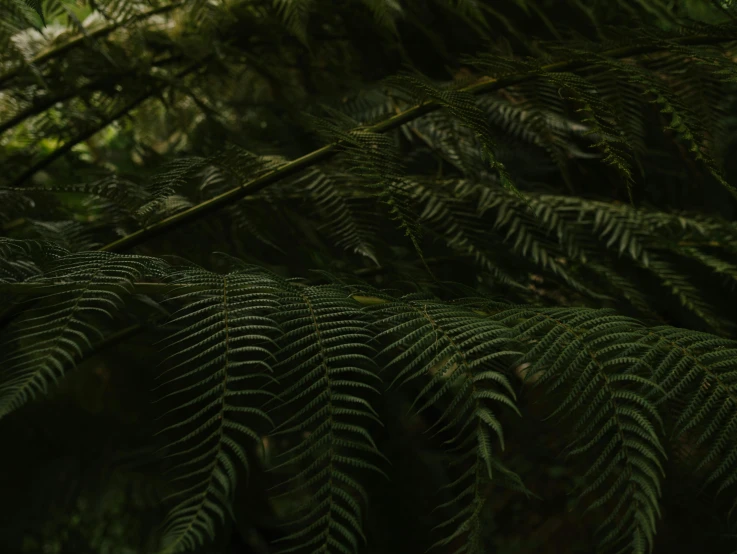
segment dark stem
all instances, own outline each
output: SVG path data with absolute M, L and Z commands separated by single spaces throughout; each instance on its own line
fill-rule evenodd
M 140 230 L 102 247 L 102 251 L 125 251 L 165 232 L 193 221 L 218 210 L 248 195 L 254 194 L 268 186 L 315 164 L 327 160 L 339 152 L 340 140 L 320 148 L 295 160 L 288 162 L 271 172 Z M 535 72 L 496 79 L 482 78 L 476 83 L 459 90 L 474 95 L 478 95 L 536 79 L 539 73 L 570 71 L 589 65 L 580 61 L 562 61 L 545 65 Z M 378 133 L 388 132 L 424 115 L 440 109 L 442 105 L 434 101 L 430 101 L 412 107 L 371 126 L 362 128 L 363 131 Z M 660 44 L 651 46 L 625 46 L 603 51 L 598 55 L 614 58 L 624 58 L 663 50 L 664 46 Z M 692 45 L 712 44 L 737 40 L 737 36 L 719 35 L 715 31 L 715 35 L 697 35 L 676 39 L 677 44 Z
M 86 91 L 92 92 L 108 84 L 113 85 L 110 81 L 111 77 L 116 79 L 125 77 L 136 73 L 136 69 L 132 69 L 121 73 L 110 75 L 104 77 L 90 82 L 76 89 L 72 89 L 61 94 L 47 97 L 38 102 L 31 105 L 6 121 L 0 124 L 0 134 L 14 127 L 28 118 L 41 113 L 52 107 L 57 103 L 66 101 L 77 96 Z M 165 59 L 152 63 L 152 65 L 157 67 L 165 65 L 181 59 L 181 56 L 172 56 Z
M 87 140 L 117 120 L 123 117 L 147 99 L 157 94 L 171 84 L 167 83 L 163 86 L 150 88 L 144 93 L 139 95 L 133 100 L 97 124 L 61 146 L 44 158 L 34 164 L 13 181 L 9 186 L 12 187 L 19 187 L 27 180 L 35 174 L 66 154 L 75 146 Z M 179 79 L 194 71 L 204 63 L 204 59 L 175 74 L 175 79 Z

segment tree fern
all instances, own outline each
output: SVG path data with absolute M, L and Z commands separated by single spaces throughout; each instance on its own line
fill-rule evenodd
M 101 483 L 82 491 L 59 469 L 77 461 L 92 466 L 156 450 L 131 486 L 146 482 L 155 490 L 153 510 L 117 492 L 129 529 L 115 535 L 115 547 L 88 529 L 81 545 L 59 537 L 54 544 L 73 551 L 215 552 L 244 541 L 255 552 L 373 553 L 378 552 L 730 552 L 733 548 L 736 484 L 737 237 L 733 155 L 736 124 L 734 9 L 722 2 L 600 1 L 386 1 L 79 2 L 11 0 L 2 5 L 0 73 L 0 343 L 0 430 L 4 449 L 0 541 L 6 552 L 55 548 L 42 519 L 80 527 L 72 513 L 95 519 L 82 503 L 106 493 Z M 51 507 L 32 523 L 26 506 L 45 503 Z M 28 485 L 46 474 L 43 499 Z M 90 439 L 83 420 L 103 434 Z M 56 431 L 42 434 L 52 412 Z M 64 451 L 68 462 L 43 462 Z M 144 533 L 143 547 L 125 541 Z

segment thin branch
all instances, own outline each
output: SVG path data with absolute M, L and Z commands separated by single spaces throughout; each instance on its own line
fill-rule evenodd
M 80 286 L 76 283 L 66 283 L 62 282 L 50 284 L 42 283 L 23 282 L 19 283 L 0 283 L 0 293 L 4 294 L 22 296 L 32 296 L 47 295 L 78 291 Z M 138 282 L 133 284 L 128 291 L 132 294 L 141 294 L 150 295 L 165 294 L 170 292 L 183 290 L 195 292 L 211 290 L 212 287 L 201 285 L 176 285 L 161 283 Z M 95 290 L 111 292 L 120 292 L 121 285 L 96 285 Z
M 108 75 L 96 80 L 90 82 L 76 89 L 72 89 L 56 96 L 49 96 L 38 101 L 32 104 L 6 121 L 0 124 L 0 135 L 10 129 L 32 116 L 42 113 L 59 102 L 63 102 L 79 95 L 86 90 L 94 91 L 103 85 L 108 84 L 111 77 L 114 78 L 120 78 L 135 74 L 136 69 L 132 69 L 120 73 Z M 158 67 L 182 59 L 179 55 L 169 57 L 163 60 L 153 62 L 151 65 Z
M 24 182 L 36 173 L 40 171 L 70 151 L 75 146 L 87 140 L 114 122 L 123 117 L 143 102 L 171 85 L 171 83 L 167 83 L 163 86 L 151 88 L 97 124 L 61 146 L 26 170 L 9 185 L 11 187 L 21 187 Z M 177 73 L 174 78 L 179 79 L 200 68 L 207 58 L 202 60 L 191 65 L 187 68 Z
M 42 63 L 57 57 L 82 44 L 85 40 L 99 38 L 107 35 L 122 27 L 135 22 L 144 20 L 153 16 L 168 12 L 181 6 L 181 2 L 176 3 L 154 9 L 134 16 L 124 21 L 118 22 L 88 33 L 86 32 L 81 33 L 63 44 L 47 50 L 35 56 L 27 62 L 28 66 Z M 0 76 L 0 87 L 10 80 L 19 75 L 25 66 L 20 66 Z
M 57 294 L 78 291 L 81 286 L 77 283 L 60 281 L 56 283 L 38 283 L 30 282 L 4 283 L 0 282 L 0 294 L 22 296 L 36 296 Z M 211 291 L 212 287 L 207 285 L 172 284 L 153 282 L 137 282 L 132 284 L 128 291 L 132 294 L 154 295 L 169 294 L 175 292 L 198 292 Z M 353 274 L 363 276 L 370 276 L 392 269 L 389 267 L 378 266 L 358 269 Z M 94 290 L 113 292 L 119 292 L 121 285 L 96 285 Z M 427 258 L 428 263 L 447 263 L 451 260 L 456 260 L 456 257 Z M 251 288 L 263 288 L 255 286 Z
M 54 295 L 72 292 L 80 292 L 80 283 L 56 283 L 52 284 L 25 282 L 23 283 L 0 283 L 0 294 L 18 296 L 37 296 Z M 208 285 L 187 285 L 160 283 L 138 282 L 131 285 L 128 289 L 130 294 L 160 295 L 187 292 L 212 292 L 212 287 Z M 95 291 L 102 291 L 120 293 L 121 285 L 100 285 L 94 287 Z M 255 285 L 247 288 L 255 291 L 261 289 L 268 292 L 272 289 L 263 286 Z M 366 268 L 373 272 L 374 268 Z
M 315 164 L 326 160 L 338 153 L 340 141 L 336 141 L 283 165 L 269 173 L 133 233 L 104 246 L 99 250 L 106 251 L 125 251 L 167 231 L 193 221 L 231 204 L 247 195 L 253 194 L 272 184 Z M 395 129 L 411 121 L 441 108 L 440 104 L 434 101 L 430 101 L 414 106 L 371 126 L 361 128 L 364 132 L 383 133 Z M 496 79 L 485 77 L 474 84 L 460 89 L 461 92 L 477 95 L 487 93 L 506 87 L 526 82 L 536 78 L 537 72 Z M 623 58 L 661 51 L 664 47 L 659 46 L 626 46 L 602 51 L 599 55 L 614 58 Z M 721 36 L 716 35 L 696 35 L 676 40 L 682 45 L 703 45 L 737 40 L 737 36 Z M 562 61 L 542 66 L 538 72 L 559 72 L 579 69 L 588 65 L 579 61 Z

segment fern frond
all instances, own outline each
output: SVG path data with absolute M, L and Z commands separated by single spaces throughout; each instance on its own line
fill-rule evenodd
M 171 301 L 186 303 L 169 323 L 183 326 L 167 339 L 166 348 L 172 352 L 167 359 L 169 366 L 160 377 L 167 377 L 160 386 L 173 386 L 174 390 L 161 397 L 162 401 L 176 404 L 163 415 L 175 414 L 177 420 L 160 431 L 174 437 L 167 444 L 168 456 L 175 459 L 175 481 L 182 485 L 172 497 L 181 499 L 170 510 L 165 523 L 164 544 L 167 553 L 197 548 L 214 536 L 217 524 L 228 520 L 239 466 L 248 469 L 249 444 L 261 442 L 256 428 L 271 419 L 260 407 L 268 393 L 261 388 L 271 378 L 275 340 L 279 333 L 278 325 L 269 317 L 276 304 L 273 282 L 264 275 L 246 271 L 235 271 L 222 276 L 197 268 L 185 268 L 171 274 L 173 285 L 195 285 L 200 292 L 184 292 L 172 294 Z
M 298 179 L 293 180 L 290 184 L 308 190 L 310 200 L 314 203 L 324 222 L 322 227 L 328 231 L 336 245 L 352 251 L 368 258 L 378 267 L 379 263 L 377 258 L 375 246 L 378 241 L 377 232 L 361 215 L 351 201 L 351 198 L 343 193 L 336 180 L 341 175 L 330 175 L 318 169 L 311 169 Z
M 2 382 L 0 386 L 0 418 L 39 395 L 47 393 L 50 384 L 57 382 L 91 346 L 92 338 L 103 336 L 99 321 L 90 318 L 95 315 L 113 318 L 122 307 L 131 285 L 147 272 L 154 263 L 150 259 L 137 256 L 113 256 L 103 253 L 86 252 L 64 255 L 53 262 L 43 275 L 33 278 L 31 282 L 41 285 L 64 281 L 76 285 L 72 291 L 42 295 L 43 303 L 26 311 L 21 319 L 8 332 L 3 342 Z
M 29 417 L 88 398 L 80 383 L 102 378 L 108 397 L 122 398 L 122 384 L 155 356 L 143 329 L 166 334 L 159 398 L 164 470 L 171 470 L 163 535 L 165 553 L 225 547 L 219 530 L 269 531 L 261 551 L 349 554 L 424 550 L 472 553 L 534 551 L 554 535 L 584 534 L 561 548 L 577 552 L 640 554 L 666 549 L 693 530 L 703 551 L 723 552 L 706 519 L 725 517 L 737 486 L 736 320 L 730 310 L 737 302 L 737 225 L 727 192 L 736 167 L 729 155 L 737 137 L 737 19 L 731 6 L 687 0 L 511 0 L 497 3 L 462 0 L 328 2 L 320 0 L 0 0 L 0 158 L 0 230 L 0 278 L 0 418 L 70 377 L 49 401 L 15 415 Z M 119 402 L 102 402 L 100 422 L 108 434 L 133 421 L 133 434 L 149 435 Z M 157 236 L 156 250 L 175 261 L 110 253 L 140 246 Z M 546 498 L 522 515 L 516 505 L 531 490 Z M 579 493 L 580 513 L 563 515 L 568 491 Z M 385 453 L 398 480 L 383 488 Z M 712 506 L 699 500 L 698 485 L 718 495 Z M 0 473 L 33 480 L 10 463 Z M 98 349 L 131 338 L 113 356 Z M 5 550 L 34 549 L 22 536 Z M 218 248 L 268 269 L 225 256 L 210 257 Z M 571 438 L 565 466 L 554 454 Z M 540 423 L 541 408 L 563 421 Z M 86 370 L 71 376 L 69 370 L 92 356 Z M 675 510 L 679 495 L 700 501 Z
M 568 284 L 594 297 L 607 292 L 579 286 L 564 266 L 557 261 L 563 259 L 578 261 L 583 268 L 592 270 L 613 285 L 612 293 L 628 279 L 618 272 L 616 260 L 626 254 L 634 261 L 634 266 L 651 274 L 674 294 L 682 304 L 715 329 L 723 331 L 729 328 L 729 324 L 718 316 L 692 281 L 693 277 L 675 268 L 674 263 L 678 256 L 686 255 L 704 262 L 705 269 L 716 263 L 715 268 L 728 271 L 727 267 L 710 258 L 701 248 L 698 255 L 681 246 L 679 242 L 686 242 L 696 233 L 702 237 L 722 238 L 719 244 L 722 251 L 729 248 L 728 241 L 724 241 L 724 233 L 731 233 L 731 226 L 713 220 L 706 226 L 684 216 L 672 215 L 647 209 L 586 199 L 528 193 L 525 204 L 505 191 L 476 186 L 460 179 L 456 185 L 460 195 L 478 199 L 479 209 L 483 212 L 489 209 L 495 212 L 495 228 L 508 228 L 507 238 L 516 237 L 515 247 L 522 255 L 529 258 L 543 269 L 549 269 L 566 280 Z M 633 291 L 627 295 L 636 303 L 644 307 L 642 296 Z M 604 258 L 602 248 L 612 252 Z M 531 207 L 533 218 L 528 216 Z M 714 241 L 704 240 L 704 245 Z
M 494 321 L 512 326 L 515 338 L 521 342 L 534 341 L 533 345 L 517 363 L 529 363 L 528 374 L 539 374 L 539 383 L 550 393 L 563 386 L 562 397 L 552 415 L 562 415 L 573 418 L 574 447 L 568 455 L 586 455 L 589 459 L 584 477 L 586 485 L 579 495 L 589 498 L 587 510 L 609 510 L 598 530 L 602 546 L 613 551 L 640 553 L 652 551 L 660 509 L 661 481 L 664 476 L 663 464 L 666 454 L 662 444 L 663 424 L 660 413 L 651 399 L 660 389 L 648 365 L 639 359 L 643 352 L 642 329 L 636 321 L 617 315 L 609 310 L 561 309 L 524 310 L 514 309 L 491 316 Z
M 288 30 L 292 33 L 302 42 L 308 44 L 307 26 L 312 0 L 274 0 L 274 5 L 277 9 L 279 14 Z
M 289 284 L 281 291 L 278 317 L 285 331 L 282 338 L 277 375 L 284 386 L 280 394 L 281 406 L 287 413 L 276 433 L 301 433 L 303 437 L 297 445 L 283 453 L 279 467 L 294 467 L 297 473 L 284 484 L 289 485 L 289 493 L 304 491 L 309 496 L 293 529 L 281 540 L 287 545 L 278 552 L 357 552 L 360 540 L 366 540 L 363 531 L 364 505 L 368 503 L 367 493 L 356 472 L 362 470 L 381 472 L 375 461 L 380 455 L 369 428 L 381 422 L 372 405 L 372 396 L 378 393 L 381 381 L 376 374 L 372 358 L 371 335 L 359 306 L 342 290 L 331 285 L 323 287 L 300 287 Z
M 643 357 L 643 363 L 649 363 L 654 367 L 653 377 L 667 392 L 669 401 L 677 401 L 678 416 L 672 430 L 674 438 L 688 438 L 692 432 L 695 445 L 705 448 L 696 467 L 696 471 L 707 470 L 705 485 L 717 484 L 717 495 L 737 483 L 737 448 L 735 440 L 737 436 L 737 387 L 735 381 L 737 374 L 737 345 L 736 341 L 716 337 L 706 334 L 662 326 L 649 329 L 641 341 L 653 349 Z
M 379 339 L 386 337 L 388 343 L 383 352 L 395 353 L 383 371 L 394 371 L 392 383 L 406 384 L 419 379 L 421 388 L 410 409 L 416 408 L 421 412 L 431 406 L 441 405 L 442 413 L 434 426 L 434 433 L 451 437 L 443 442 L 451 467 L 457 468 L 458 475 L 448 487 L 453 498 L 439 507 L 452 509 L 455 514 L 437 526 L 444 536 L 435 546 L 447 545 L 461 537 L 461 544 L 455 552 L 484 553 L 481 513 L 488 494 L 487 483 L 500 475 L 518 488 L 524 489 L 518 476 L 505 468 L 492 449 L 496 441 L 503 451 L 504 445 L 503 429 L 496 414 L 506 406 L 519 414 L 515 402 L 515 394 L 505 373 L 511 357 L 520 353 L 509 348 L 508 328 L 465 308 L 449 305 L 421 295 L 412 295 L 379 304 L 374 309 L 378 316 Z
M 452 249 L 460 253 L 473 256 L 474 260 L 498 282 L 511 287 L 526 288 L 515 277 L 507 273 L 496 258 L 495 248 L 500 244 L 493 244 L 484 226 L 477 221 L 476 212 L 473 206 L 468 206 L 450 195 L 444 195 L 441 191 L 432 189 L 417 181 L 409 181 L 419 202 L 424 208 L 420 216 L 420 222 L 436 230 Z
M 485 58 L 481 63 L 486 66 L 494 67 L 500 78 L 482 78 L 476 83 L 451 94 L 428 87 L 425 81 L 419 89 L 424 96 L 431 92 L 435 99 L 412 107 L 369 127 L 356 129 L 354 135 L 359 136 L 368 132 L 373 135 L 386 132 L 446 105 L 450 108 L 450 102 L 460 117 L 467 117 L 464 123 L 475 129 L 477 123 L 482 128 L 486 126 L 486 118 L 476 121 L 477 106 L 472 107 L 465 99 L 469 95 L 478 95 L 509 86 L 535 81 L 539 73 L 561 72 L 578 67 L 582 64 L 578 58 L 544 64 L 537 60 L 519 60 L 494 57 L 491 62 Z M 250 182 L 184 212 L 144 231 L 135 232 L 126 238 L 107 245 L 106 249 L 128 248 L 140 241 L 186 222 L 211 210 L 220 208 L 234 199 L 238 199 L 250 192 L 256 192 L 295 172 L 332 156 L 342 148 L 341 142 L 345 136 L 335 142 L 285 164 L 280 168 Z M 643 45 L 618 46 L 598 53 L 600 58 L 613 59 L 658 51 L 670 45 L 689 44 L 707 44 L 728 41 L 730 28 L 710 28 L 709 35 L 677 35 L 665 41 Z M 389 201 L 393 210 L 416 244 L 416 235 L 411 229 L 411 219 L 402 203 Z M 346 134 L 339 124 L 333 122 L 324 126 L 340 133 Z M 401 188 L 396 183 L 384 194 L 399 194 Z M 391 165 L 386 157 L 378 156 L 387 167 Z M 354 144 L 359 150 L 363 146 Z M 606 124 L 603 118 L 600 125 Z M 352 141 L 347 141 L 343 144 L 348 145 Z
M 52 242 L 27 240 L 18 240 L 0 237 L 0 279 L 5 283 L 20 282 L 31 280 L 35 277 L 40 277 L 50 264 L 69 253 L 68 251 Z
M 200 157 L 192 157 L 190 158 L 180 158 L 165 165 L 153 176 L 147 189 L 150 196 L 149 200 L 137 210 L 137 215 L 142 216 L 147 216 L 158 209 L 166 200 L 174 195 L 177 190 L 185 185 L 189 179 L 202 170 L 207 165 L 207 159 Z
M 396 0 L 361 0 L 371 11 L 377 24 L 381 27 L 385 28 L 396 34 L 396 19 L 400 17 L 403 13 L 403 8 L 400 2 Z
M 502 186 L 518 194 L 519 193 L 505 167 L 496 157 L 496 146 L 493 133 L 488 123 L 488 119 L 478 105 L 473 97 L 465 91 L 439 88 L 421 75 L 417 74 L 405 74 L 386 80 L 388 85 L 406 94 L 415 102 L 421 104 L 428 100 L 432 100 L 447 110 L 453 117 L 473 131 L 482 146 L 482 152 L 493 170 L 497 173 Z
M 341 129 L 340 123 L 354 123 L 346 115 L 337 122 L 314 118 L 316 126 L 335 141 L 345 153 L 346 161 L 350 172 L 361 180 L 369 190 L 375 191 L 378 198 L 388 206 L 391 217 L 400 222 L 400 226 L 411 240 L 417 251 L 421 255 L 419 228 L 416 221 L 407 184 L 404 180 L 404 169 L 396 150 L 396 146 L 390 137 L 371 131 L 359 128 L 346 132 Z M 336 116 L 341 115 L 334 112 Z
M 176 2 L 131 15 L 130 17 L 123 17 L 119 20 L 105 26 L 99 25 L 99 19 L 91 18 L 97 23 L 96 28 L 85 28 L 78 34 L 70 38 L 64 37 L 59 44 L 47 44 L 42 46 L 23 60 L 23 64 L 38 72 L 37 66 L 55 58 L 59 57 L 84 44 L 94 44 L 95 39 L 104 37 L 123 27 L 132 25 L 180 7 L 181 3 Z M 0 86 L 21 74 L 24 67 L 20 66 L 10 70 L 0 75 Z M 15 4 L 19 0 L 10 0 Z
M 691 110 L 661 76 L 637 63 L 627 63 L 616 57 L 609 56 L 599 43 L 586 43 L 579 40 L 574 47 L 563 44 L 552 45 L 557 59 L 574 60 L 576 64 L 595 74 L 605 72 L 611 75 L 606 79 L 620 79 L 643 93 L 655 97 L 651 102 L 658 104 L 662 113 L 672 115 L 671 124 L 665 127 L 687 143 L 696 160 L 701 161 L 713 176 L 733 194 L 737 193 L 724 179 L 714 159 L 707 150 L 703 135 L 703 129 Z M 595 133 L 599 140 L 596 144 L 606 154 L 605 161 L 618 169 L 630 190 L 632 182 L 631 146 L 626 142 L 623 130 L 626 126 L 619 118 L 628 114 L 621 108 L 614 108 L 602 97 L 594 79 L 563 71 L 550 72 L 546 68 L 556 64 L 543 65 L 539 60 L 521 60 L 503 59 L 497 56 L 483 55 L 465 61 L 498 78 L 523 70 L 542 82 L 549 82 L 570 93 L 571 99 L 580 104 L 588 116 L 583 122 L 591 124 L 591 133 Z M 699 55 L 705 51 L 700 45 L 692 46 L 678 42 L 678 35 L 672 33 L 634 32 L 640 48 L 650 48 L 657 45 L 661 49 L 678 52 L 702 59 L 701 69 L 711 66 L 711 76 L 724 78 L 731 73 L 729 69 L 722 69 L 721 54 Z M 709 27 L 708 34 L 719 33 L 714 27 Z

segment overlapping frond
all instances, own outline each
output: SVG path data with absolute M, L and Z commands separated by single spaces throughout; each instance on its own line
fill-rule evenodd
M 660 388 L 648 366 L 639 360 L 643 353 L 642 333 L 636 321 L 606 311 L 562 308 L 536 311 L 513 309 L 494 315 L 493 320 L 511 325 L 516 339 L 523 342 L 534 341 L 533 345 L 518 362 L 531 364 L 526 371 L 537 375 L 539 384 L 551 392 L 561 388 L 561 398 L 553 414 L 573 417 L 573 433 L 576 437 L 568 454 L 589 456 L 584 478 L 586 482 L 579 495 L 588 498 L 587 510 L 602 509 L 608 514 L 599 521 L 600 544 L 617 552 L 643 553 L 652 551 L 660 509 L 661 482 L 664 476 L 663 464 L 666 454 L 662 442 L 662 419 L 653 398 Z
M 486 552 L 481 514 L 489 493 L 487 483 L 492 479 L 508 480 L 518 488 L 523 488 L 518 476 L 504 467 L 494 449 L 504 449 L 503 429 L 497 415 L 500 410 L 509 409 L 519 413 L 515 403 L 515 393 L 505 372 L 511 357 L 520 353 L 510 349 L 508 328 L 461 306 L 453 306 L 422 295 L 411 295 L 395 301 L 390 298 L 374 307 L 378 315 L 379 339 L 385 338 L 385 352 L 391 357 L 384 369 L 392 385 L 419 381 L 418 392 L 411 407 L 421 412 L 433 405 L 443 411 L 431 430 L 445 438 L 443 445 L 449 456 L 448 464 L 456 470 L 449 487 L 452 499 L 438 507 L 448 509 L 454 514 L 437 526 L 443 537 L 435 545 L 460 544 L 453 552 L 481 553 Z
M 661 326 L 650 329 L 640 340 L 652 349 L 642 357 L 642 364 L 649 364 L 654 368 L 653 377 L 667 393 L 671 409 L 676 415 L 672 432 L 675 439 L 692 436 L 696 444 L 705 450 L 699 452 L 700 459 L 689 461 L 697 472 L 706 473 L 705 485 L 716 485 L 717 494 L 723 492 L 737 482 L 737 387 L 735 383 L 737 372 L 737 342 L 702 333 L 689 332 L 682 329 Z
M 277 9 L 281 18 L 282 18 L 287 29 L 291 32 L 304 43 L 308 43 L 307 27 L 309 16 L 311 9 L 312 0 L 274 0 L 274 5 Z
M 397 150 L 397 146 L 391 137 L 359 128 L 346 131 L 342 129 L 346 122 L 356 124 L 347 116 L 341 116 L 337 122 L 314 118 L 315 124 L 325 135 L 338 142 L 339 148 L 345 152 L 345 162 L 350 171 L 367 189 L 372 191 L 388 208 L 391 217 L 399 222 L 400 226 L 411 240 L 418 252 L 421 252 L 419 229 L 407 185 L 404 179 L 405 171 Z
M 428 100 L 436 101 L 449 112 L 455 120 L 472 130 L 481 147 L 483 155 L 497 175 L 502 186 L 514 192 L 518 192 L 506 168 L 498 159 L 496 155 L 497 148 L 493 132 L 489 124 L 488 118 L 484 112 L 478 105 L 474 97 L 466 92 L 449 88 L 441 89 L 421 75 L 402 75 L 388 80 L 387 83 L 398 91 L 405 93 L 413 103 L 422 103 Z
M 130 293 L 130 286 L 149 270 L 155 261 L 137 256 L 112 256 L 105 253 L 84 252 L 60 256 L 41 274 L 28 280 L 41 287 L 61 281 L 73 285 L 71 290 L 42 294 L 40 303 L 25 311 L 20 319 L 9 329 L 3 341 L 2 382 L 0 386 L 0 417 L 16 409 L 40 394 L 46 394 L 50 385 L 55 384 L 92 346 L 93 340 L 103 338 L 100 317 L 113 318 L 123 307 L 124 297 Z
M 57 259 L 66 255 L 68 251 L 52 242 L 8 239 L 3 237 L 0 241 L 0 274 L 2 282 L 9 283 L 22 282 L 42 275 L 46 268 Z
M 173 470 L 180 489 L 171 496 L 178 501 L 170 509 L 164 528 L 164 549 L 171 552 L 190 550 L 213 538 L 218 524 L 225 523 L 229 516 L 239 467 L 248 468 L 249 441 L 260 442 L 260 435 L 253 429 L 271 421 L 261 407 L 269 394 L 262 388 L 271 378 L 278 326 L 270 316 L 277 302 L 272 282 L 262 274 L 239 270 L 220 276 L 198 268 L 187 268 L 171 273 L 172 285 L 192 285 L 197 291 L 172 293 L 171 301 L 185 304 L 169 322 L 181 327 L 167 338 L 168 366 L 161 376 L 164 380 L 160 386 L 169 390 L 160 400 L 175 404 L 166 412 L 165 417 L 175 416 L 175 422 L 167 425 L 161 432 L 170 436 L 166 449 L 175 463 Z
M 705 298 L 694 282 L 696 278 L 711 273 L 734 277 L 728 259 L 732 258 L 730 237 L 734 235 L 733 224 L 715 218 L 703 223 L 688 214 L 672 214 L 615 203 L 573 197 L 528 192 L 524 201 L 498 186 L 490 186 L 465 180 L 410 180 L 420 205 L 424 206 L 422 221 L 441 235 L 443 241 L 457 252 L 473 256 L 481 267 L 502 284 L 521 283 L 525 276 L 519 274 L 519 260 L 524 259 L 532 263 L 537 269 L 560 279 L 573 289 L 595 299 L 610 297 L 620 291 L 642 315 L 652 315 L 657 309 L 631 282 L 644 272 L 650 275 L 691 311 L 714 329 L 730 332 L 730 323 Z M 680 261 L 684 256 L 699 262 L 700 270 L 685 271 Z M 729 295 L 733 287 L 727 283 L 723 290 Z
M 570 45 L 563 43 L 552 43 L 548 45 L 552 55 L 546 58 L 521 60 L 486 54 L 467 58 L 466 62 L 473 65 L 492 77 L 501 78 L 522 74 L 532 77 L 534 82 L 550 83 L 565 97 L 573 101 L 586 116 L 582 121 L 590 126 L 588 133 L 595 135 L 598 140 L 593 144 L 605 154 L 604 160 L 620 172 L 629 190 L 634 181 L 632 171 L 633 148 L 642 142 L 629 143 L 628 139 L 642 134 L 631 130 L 643 118 L 632 110 L 632 93 L 620 87 L 619 94 L 612 94 L 611 82 L 618 81 L 645 95 L 669 118 L 665 128 L 685 143 L 689 151 L 724 186 L 733 192 L 732 186 L 725 181 L 705 136 L 705 129 L 683 97 L 671 84 L 668 69 L 680 71 L 684 64 L 674 63 L 670 66 L 660 63 L 656 69 L 630 59 L 626 61 L 610 55 L 616 52 L 616 42 L 602 44 L 579 40 Z M 631 47 L 634 40 L 642 49 L 655 48 L 676 57 L 688 56 L 691 63 L 717 82 L 734 79 L 731 65 L 722 53 L 708 50 L 708 46 L 691 46 L 679 42 L 680 34 L 639 30 L 628 35 L 627 45 Z M 586 75 L 560 70 L 550 71 L 557 63 L 585 69 Z M 713 26 L 700 29 L 716 38 L 723 29 Z M 620 102 L 626 97 L 629 101 L 629 106 Z M 617 104 L 609 103 L 612 98 Z
M 137 210 L 137 214 L 144 216 L 149 215 L 160 207 L 167 199 L 171 197 L 182 187 L 186 184 L 188 180 L 201 171 L 207 164 L 207 159 L 200 157 L 193 157 L 191 158 L 180 158 L 163 167 L 151 180 L 148 190 L 150 196 L 147 202 Z
M 185 551 L 204 544 L 229 517 L 238 475 L 249 470 L 249 451 L 269 429 L 272 415 L 280 425 L 273 434 L 297 439 L 274 470 L 287 476 L 283 495 L 303 498 L 301 517 L 289 524 L 283 551 L 355 552 L 359 550 L 369 496 L 360 476 L 365 470 L 381 472 L 381 453 L 371 434 L 382 421 L 372 404 L 383 392 L 382 381 L 410 392 L 414 411 L 436 413 L 428 435 L 443 450 L 451 476 L 445 501 L 439 504 L 438 544 L 462 553 L 487 551 L 483 508 L 496 483 L 526 492 L 518 475 L 499 459 L 505 440 L 502 424 L 504 411 L 519 412 L 510 376 L 523 364 L 576 437 L 568 451 L 584 468 L 580 495 L 588 511 L 600 514 L 598 540 L 605 551 L 651 552 L 660 514 L 660 497 L 666 451 L 662 415 L 665 409 L 675 412 L 674 436 L 693 440 L 705 450 L 695 471 L 706 470 L 705 483 L 725 492 L 737 482 L 734 441 L 737 411 L 734 400 L 735 342 L 712 335 L 668 327 L 650 328 L 610 310 L 529 308 L 473 298 L 451 303 L 420 293 L 399 297 L 361 285 L 302 286 L 246 265 L 222 275 L 196 267 L 170 268 L 150 258 L 102 253 L 71 254 L 49 244 L 44 262 L 44 243 L 4 240 L 2 252 L 19 260 L 10 270 L 16 287 L 28 270 L 35 276 L 21 284 L 39 287 L 63 284 L 18 322 L 7 342 L 10 354 L 4 366 L 5 411 L 16 408 L 59 379 L 90 346 L 92 336 L 100 333 L 86 317 L 88 311 L 109 316 L 141 278 L 166 279 L 170 302 L 181 307 L 166 325 L 175 329 L 167 340 L 162 402 L 167 410 L 163 417 L 176 419 L 161 430 L 170 437 L 165 451 L 174 463 L 176 499 L 165 525 L 165 551 Z M 22 264 L 21 257 L 40 258 L 43 269 Z M 372 343 L 381 347 L 375 358 Z
M 336 245 L 368 258 L 377 265 L 379 265 L 376 253 L 376 245 L 378 241 L 378 233 L 375 225 L 372 225 L 360 211 L 351 197 L 343 192 L 344 187 L 340 187 L 336 180 L 340 179 L 340 175 L 330 175 L 318 169 L 314 169 L 307 172 L 301 177 L 290 184 L 307 191 L 310 199 L 315 205 L 323 222 L 322 227 L 326 229 Z
M 451 195 L 446 195 L 430 186 L 416 181 L 411 181 L 418 203 L 424 208 L 419 218 L 421 222 L 434 230 L 449 247 L 461 254 L 473 256 L 475 261 L 498 282 L 515 287 L 524 287 L 517 278 L 507 273 L 497 257 L 501 240 L 494 241 L 494 237 L 488 233 L 488 229 L 478 220 L 476 208 Z
M 737 305 L 737 227 L 729 182 L 736 132 L 735 8 L 718 1 L 698 10 L 703 23 L 688 21 L 695 3 L 658 0 L 574 1 L 364 0 L 358 4 L 323 0 L 228 1 L 6 0 L 0 14 L 0 182 L 0 233 L 0 273 L 0 418 L 45 393 L 125 321 L 133 331 L 158 328 L 163 309 L 153 297 L 164 294 L 175 314 L 167 320 L 160 393 L 163 465 L 173 472 L 162 549 L 167 552 L 207 549 L 223 527 L 273 527 L 281 552 L 358 554 L 383 530 L 383 501 L 373 484 L 393 471 L 394 433 L 406 439 L 413 467 L 427 466 L 438 487 L 434 511 L 418 503 L 407 510 L 437 551 L 480 553 L 495 551 L 504 504 L 529 492 L 545 495 L 522 438 L 508 431 L 528 426 L 538 451 L 552 450 L 560 435 L 570 440 L 564 480 L 549 479 L 558 492 L 578 492 L 582 509 L 574 513 L 598 531 L 585 551 L 650 553 L 669 515 L 668 479 L 684 467 L 720 500 L 737 490 L 737 348 L 733 307 Z M 263 481 L 282 484 L 264 494 L 275 513 L 257 522 L 235 515 L 262 483 L 243 484 L 256 463 L 269 470 Z M 155 237 L 151 252 L 175 254 L 180 261 L 108 253 L 138 246 Z M 226 268 L 209 251 L 220 248 L 260 265 Z M 548 437 L 535 417 L 541 406 L 560 418 Z M 412 418 L 392 418 L 403 406 L 411 404 Z M 398 482 L 396 499 L 414 494 Z M 308 266 L 320 270 L 301 281 Z
M 284 385 L 279 394 L 282 409 L 287 411 L 276 433 L 301 434 L 298 444 L 282 454 L 279 467 L 294 468 L 293 475 L 283 484 L 288 486 L 285 494 L 303 494 L 307 497 L 293 526 L 282 540 L 287 544 L 278 552 L 357 552 L 365 538 L 363 527 L 368 496 L 360 476 L 362 471 L 380 471 L 381 457 L 369 430 L 381 423 L 372 405 L 382 388 L 372 357 L 371 335 L 365 316 L 358 305 L 348 297 L 346 292 L 333 286 L 319 287 L 303 287 L 293 284 L 281 290 L 278 316 L 285 332 L 281 341 L 277 377 Z

